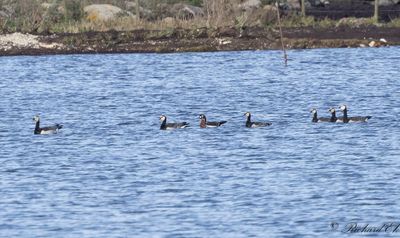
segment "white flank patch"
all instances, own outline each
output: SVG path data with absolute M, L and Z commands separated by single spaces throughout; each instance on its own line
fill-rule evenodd
M 51 134 L 55 134 L 58 132 L 55 130 L 42 130 L 40 134 L 46 135 Z

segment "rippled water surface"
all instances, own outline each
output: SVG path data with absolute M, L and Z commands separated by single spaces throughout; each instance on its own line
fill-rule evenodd
M 399 222 L 400 131 L 399 124 L 400 110 L 399 47 L 371 49 L 327 49 L 289 52 L 289 66 L 284 68 L 279 51 L 166 54 L 83 55 L 0 58 L 0 237 L 323 237 L 337 237 L 344 226 L 351 222 L 377 225 L 387 222 Z M 321 116 L 329 116 L 327 109 L 343 103 L 348 105 L 350 115 L 370 115 L 374 117 L 367 123 L 349 124 L 311 123 L 310 108 L 317 107 Z M 61 122 L 64 126 L 60 134 L 49 136 L 34 136 L 32 116 L 40 113 L 43 126 Z M 158 118 L 163 113 L 172 121 L 188 121 L 192 127 L 173 131 L 160 131 Z M 244 128 L 246 110 L 252 112 L 254 120 L 274 122 L 272 127 L 252 129 Z M 221 128 L 199 129 L 198 113 L 205 113 L 209 120 L 228 120 Z M 338 231 L 332 231 L 331 222 L 338 222 Z

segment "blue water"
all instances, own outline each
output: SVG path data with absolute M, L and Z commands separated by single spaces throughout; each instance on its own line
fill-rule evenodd
M 280 51 L 164 54 L 79 55 L 27 57 L 0 57 L 0 237 L 323 237 L 338 237 L 347 224 L 353 222 L 378 226 L 387 222 L 400 222 L 400 142 L 400 112 L 399 47 L 371 49 L 326 49 L 289 52 L 289 66 L 284 68 Z M 329 116 L 328 107 L 348 104 L 349 115 L 370 115 L 374 117 L 367 123 L 349 124 L 311 123 L 310 108 L 317 107 L 321 116 Z M 48 136 L 33 136 L 34 123 L 31 117 L 40 113 L 43 126 L 61 122 L 64 126 L 60 134 Z M 160 131 L 158 118 L 162 114 L 167 115 L 170 122 L 188 121 L 192 127 L 173 131 Z M 254 120 L 273 122 L 269 128 L 246 129 L 243 114 L 246 110 L 252 112 Z M 209 120 L 228 120 L 221 128 L 199 129 L 199 113 L 205 113 Z M 339 228 L 332 232 L 331 222 L 338 222 Z M 388 232 L 368 235 L 391 236 Z

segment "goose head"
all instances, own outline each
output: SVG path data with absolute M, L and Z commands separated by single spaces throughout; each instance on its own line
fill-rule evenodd
M 204 114 L 200 114 L 199 117 L 199 119 L 204 120 L 202 119 L 206 120 L 206 116 Z
M 40 119 L 39 115 L 35 115 L 33 118 L 33 121 L 38 122 L 40 121 Z
M 165 115 L 161 115 L 159 118 L 161 122 L 166 121 L 167 117 Z
M 343 105 L 339 106 L 339 108 L 342 112 L 343 111 L 347 110 L 347 106 L 346 105 Z
M 312 114 L 316 114 L 317 112 L 318 111 L 314 108 L 310 110 L 311 115 Z
M 333 113 L 337 112 L 336 111 L 335 108 L 330 108 L 328 111 L 328 112 Z
M 247 118 L 251 116 L 251 113 L 250 112 L 246 112 L 245 114 L 244 112 L 244 116 L 248 117 Z

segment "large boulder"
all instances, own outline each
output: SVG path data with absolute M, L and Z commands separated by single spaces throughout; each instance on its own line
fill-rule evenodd
M 262 4 L 261 0 L 248 0 L 240 4 L 239 5 L 239 9 L 241 9 L 243 11 L 249 11 L 253 10 L 258 9 L 260 8 Z
M 267 5 L 263 7 L 260 17 L 260 22 L 262 25 L 266 25 L 274 23 L 277 21 L 277 7 L 272 5 Z
M 9 17 L 9 15 L 4 11 L 0 10 L 0 19 L 3 18 L 4 18 L 4 19 Z
M 126 9 L 131 11 L 134 10 L 135 10 L 136 6 L 136 2 L 131 1 L 127 1 L 125 2 L 126 8 Z
M 314 0 L 316 1 L 311 1 L 311 6 L 320 7 L 325 7 L 330 5 L 330 2 L 327 0 Z
M 173 26 L 175 24 L 176 20 L 175 18 L 171 17 L 167 17 L 163 19 L 162 18 L 162 23 L 168 26 Z
M 202 8 L 186 4 L 178 3 L 179 4 L 174 4 L 170 11 L 173 16 L 178 18 L 185 19 L 191 19 L 198 16 L 204 16 L 204 12 Z
M 0 18 L 7 18 L 14 14 L 15 14 L 15 8 L 13 6 L 9 5 L 2 5 L 4 6 L 0 7 Z
M 289 10 L 300 10 L 301 8 L 300 1 L 298 0 L 287 0 L 287 3 Z M 308 1 L 305 2 L 309 3 Z
M 88 20 L 93 21 L 105 21 L 112 20 L 123 14 L 124 14 L 124 12 L 121 8 L 108 4 L 93 4 L 84 7 L 84 11 L 86 15 Z
M 274 24 L 277 20 L 277 7 L 272 5 L 265 5 L 263 8 L 254 10 L 249 14 L 247 14 L 246 20 L 245 24 L 248 26 L 262 26 Z
M 43 3 L 42 2 L 41 7 L 46 10 L 50 8 L 52 5 L 51 3 Z
M 139 6 L 139 13 L 141 18 L 150 19 L 152 15 L 152 11 L 143 7 L 140 4 Z M 135 15 L 136 15 L 136 2 L 128 1 L 125 2 L 126 8 L 126 10 Z
M 52 14 L 58 13 L 56 14 L 64 15 L 65 13 L 65 9 L 63 5 L 48 3 L 43 3 L 40 5 L 43 10 L 48 11 L 52 11 Z

